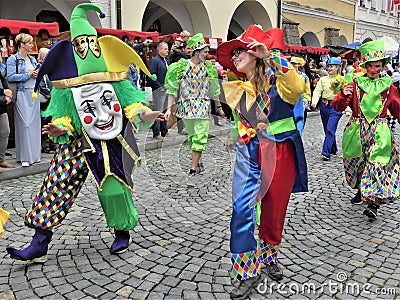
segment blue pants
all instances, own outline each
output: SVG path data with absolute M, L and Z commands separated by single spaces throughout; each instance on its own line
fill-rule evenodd
M 320 114 L 323 125 L 325 136 L 324 142 L 323 144 L 322 155 L 328 157 L 332 154 L 336 154 L 338 150 L 337 148 L 335 135 L 337 129 L 338 123 L 342 115 L 342 112 L 338 112 L 334 109 L 332 105 L 330 104 L 321 103 L 320 110 Z

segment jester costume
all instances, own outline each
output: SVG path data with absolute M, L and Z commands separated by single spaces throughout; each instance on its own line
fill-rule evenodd
M 264 88 L 265 94 L 257 94 L 251 82 L 238 82 L 223 83 L 224 90 L 227 102 L 234 112 L 236 127 L 229 135 L 234 141 L 237 137 L 236 148 L 236 158 L 233 177 L 232 190 L 233 212 L 230 226 L 231 232 L 230 247 L 231 251 L 234 277 L 238 281 L 248 280 L 259 275 L 261 271 L 261 263 L 276 265 L 279 246 L 281 239 L 288 202 L 292 192 L 304 192 L 308 190 L 307 175 L 307 169 L 302 141 L 296 126 L 293 109 L 304 90 L 305 81 L 294 68 L 278 50 L 273 50 L 269 59 L 264 59 L 264 62 L 271 72 L 270 80 Z M 223 58 L 230 54 L 232 48 L 227 41 L 227 46 L 217 49 L 218 60 L 225 67 L 229 68 L 239 76 L 245 77 Z M 257 202 L 261 202 L 261 212 L 258 242 L 254 237 L 255 223 L 255 206 Z M 246 40 L 246 33 L 260 31 L 253 24 L 236 40 Z
M 208 60 L 195 65 L 190 59 L 181 59 L 177 62 L 169 65 L 165 80 L 165 85 L 167 89 L 167 94 L 174 95 L 177 100 L 176 116 L 183 119 L 185 126 L 188 131 L 188 142 L 191 149 L 195 151 L 201 152 L 205 151 L 210 123 L 209 119 L 210 109 L 210 99 L 217 97 L 220 93 L 220 89 L 218 79 L 218 72 L 215 66 Z M 193 51 L 198 50 L 209 46 L 205 42 L 202 34 L 197 34 L 188 40 L 188 44 Z
M 101 13 L 100 8 L 92 4 L 81 4 L 74 8 L 71 18 L 71 42 L 66 40 L 58 42 L 49 52 L 40 68 L 35 87 L 36 91 L 41 78 L 46 74 L 53 83 L 52 97 L 48 108 L 43 115 L 47 117 L 52 115 L 54 125 L 65 128 L 66 133 L 56 137 L 51 137 L 58 145 L 41 187 L 24 219 L 25 225 L 36 230 L 35 235 L 30 245 L 21 251 L 8 246 L 7 250 L 13 259 L 24 261 L 42 262 L 46 261 L 47 248 L 52 236 L 52 228 L 64 220 L 90 172 L 98 189 L 98 195 L 109 227 L 114 227 L 116 238 L 111 248 L 111 253 L 121 253 L 129 247 L 129 231 L 137 225 L 138 217 L 132 198 L 132 170 L 141 161 L 133 133 L 132 122 L 140 129 L 146 128 L 152 125 L 142 121 L 140 116 L 143 111 L 152 111 L 143 105 L 145 94 L 133 87 L 127 79 L 128 64 L 137 63 L 147 75 L 151 76 L 138 55 L 127 45 L 115 37 L 105 36 L 97 40 L 97 32 L 86 19 L 86 10 L 94 10 Z
M 395 200 L 400 194 L 400 175 L 399 154 L 392 130 L 388 123 L 388 110 L 399 122 L 400 118 L 400 98 L 396 87 L 392 83 L 392 78 L 386 75 L 374 79 L 364 76 L 356 78 L 350 84 L 353 88 L 352 94 L 346 96 L 342 92 L 336 96 L 332 103 L 336 111 L 344 111 L 348 105 L 352 111 L 352 115 L 345 129 L 342 145 L 343 151 L 343 158 L 346 180 L 350 187 L 357 190 L 363 201 L 377 205 Z M 369 42 L 360 46 L 360 50 L 365 58 L 364 66 L 366 62 L 382 60 L 388 62 L 388 58 L 384 57 L 383 42 L 378 40 Z M 368 212 L 363 213 L 369 216 Z

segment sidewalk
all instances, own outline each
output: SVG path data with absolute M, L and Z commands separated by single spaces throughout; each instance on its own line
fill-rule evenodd
M 40 162 L 27 167 L 22 167 L 21 164 L 16 161 L 15 154 L 15 148 L 11 148 L 6 150 L 6 160 L 17 167 L 16 168 L 8 169 L 4 168 L 4 172 L 0 173 L 0 181 L 18 178 L 26 176 L 45 172 L 48 168 L 49 163 L 54 155 L 51 154 L 42 153 Z M 143 131 L 136 135 L 139 139 L 138 145 L 141 152 L 147 150 L 152 150 L 160 148 L 163 146 L 169 146 L 183 143 L 187 136 L 178 135 L 176 127 L 175 126 L 169 130 L 171 136 L 168 136 L 163 142 L 153 139 L 151 129 L 148 131 Z M 224 136 L 228 134 L 233 125 L 228 123 L 225 118 L 220 120 L 221 126 L 214 125 L 213 121 L 210 122 L 210 127 L 209 136 Z M 319 111 L 314 112 L 309 112 L 307 118 L 319 116 Z

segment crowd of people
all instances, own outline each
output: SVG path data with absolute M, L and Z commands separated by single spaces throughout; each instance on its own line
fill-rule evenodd
M 400 122 L 399 70 L 396 64 L 389 68 L 390 57 L 385 56 L 382 40 L 367 42 L 360 47 L 362 62 L 347 63 L 334 56 L 316 66 L 311 58 L 283 53 L 283 30 L 275 28 L 265 31 L 257 25 L 250 25 L 238 38 L 219 44 L 215 56 L 210 54 L 210 47 L 201 33 L 193 34 L 183 31 L 170 50 L 167 43 L 160 42 L 148 69 L 138 54 L 144 42 L 129 46 L 116 38 L 107 36 L 94 40 L 95 47 L 81 48 L 80 38 L 94 35 L 96 31 L 85 19 L 87 10 L 101 11 L 95 4 L 81 4 L 75 8 L 71 17 L 71 41 L 59 42 L 38 63 L 28 54 L 32 47 L 32 37 L 23 33 L 16 37 L 18 52 L 7 60 L 7 77 L 10 82 L 17 82 L 16 121 L 17 158 L 25 167 L 40 160 L 40 127 L 57 147 L 42 185 L 24 218 L 25 225 L 36 231 L 29 246 L 20 250 L 8 246 L 7 251 L 13 259 L 25 262 L 44 262 L 55 226 L 66 217 L 88 174 L 93 177 L 108 226 L 114 229 L 115 239 L 110 248 L 111 253 L 119 254 L 128 250 L 131 230 L 138 223 L 138 215 L 132 199 L 132 170 L 141 162 L 131 123 L 139 130 L 152 126 L 153 138 L 162 141 L 169 134 L 168 121 L 176 117 L 180 134 L 186 131 L 191 154 L 191 163 L 186 176 L 189 189 L 198 175 L 205 172 L 202 156 L 207 144 L 212 102 L 215 107 L 213 114 L 223 117 L 228 113 L 235 124 L 226 141 L 227 148 L 235 150 L 236 157 L 232 182 L 232 207 L 230 248 L 234 283 L 231 299 L 244 299 L 261 280 L 261 267 L 265 264 L 269 278 L 279 282 L 283 277 L 283 270 L 277 261 L 287 209 L 291 193 L 308 191 L 307 165 L 302 140 L 307 111 L 319 108 L 325 136 L 320 157 L 327 162 L 339 151 L 336 142 L 336 129 L 344 111 L 349 107 L 352 115 L 343 136 L 343 161 L 347 183 L 357 193 L 348 203 L 368 205 L 363 212 L 371 221 L 377 218 L 379 205 L 399 199 L 400 164 L 398 151 L 389 120 L 393 118 Z M 52 90 L 42 117 L 51 117 L 52 121 L 40 119 L 40 102 L 31 97 L 41 86 Z M 138 70 L 146 75 L 153 91 L 152 110 L 144 105 L 146 96 L 137 75 Z M 11 101 L 12 93 L 4 85 L 0 92 L 0 108 Z M 0 208 L 0 234 L 9 214 Z M 0 167 L 14 167 L 6 164 L 0 146 Z M 0 124 L 8 122 L 0 109 Z M 65 67 L 66 63 L 77 67 L 72 71 Z M 221 77 L 229 78 L 234 80 L 221 82 Z M 112 53 L 107 49 L 118 49 L 118 53 Z M 61 64 L 58 58 L 62 55 L 65 59 Z M 256 239 L 257 218 L 259 233 Z M 131 76 L 126 80 L 127 69 Z

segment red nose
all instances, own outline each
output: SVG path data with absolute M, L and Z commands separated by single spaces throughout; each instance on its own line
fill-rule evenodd
M 377 69 L 375 67 L 371 67 L 369 70 L 370 73 L 372 74 L 376 74 L 377 73 Z

